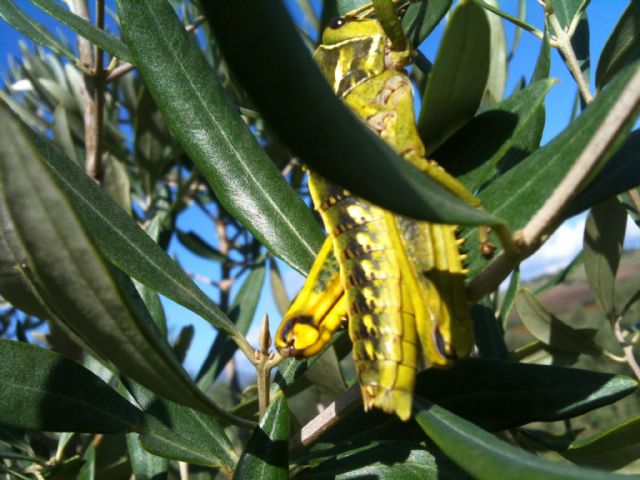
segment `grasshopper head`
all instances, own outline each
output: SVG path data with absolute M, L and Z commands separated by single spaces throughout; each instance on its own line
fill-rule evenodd
M 369 37 L 375 35 L 384 35 L 384 31 L 376 19 L 361 19 L 345 17 L 340 17 L 333 20 L 325 30 L 323 34 L 322 41 L 323 45 L 330 45 L 362 37 Z

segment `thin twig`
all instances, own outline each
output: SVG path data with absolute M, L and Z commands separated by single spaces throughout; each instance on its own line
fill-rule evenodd
M 111 82 L 117 79 L 136 68 L 136 66 L 132 64 L 128 63 L 124 63 L 110 71 L 106 78 L 107 83 Z M 205 20 L 205 16 L 198 16 L 193 22 L 185 27 L 185 30 L 190 33 L 195 31 Z
M 640 195 L 637 190 L 634 188 L 630 190 L 629 189 L 628 194 L 633 205 L 637 212 L 640 213 Z
M 360 405 L 361 401 L 360 384 L 355 384 L 333 402 L 324 410 L 314 418 L 301 428 L 301 430 L 292 436 L 290 442 L 290 450 L 292 454 L 316 440 L 319 436 Z
M 640 103 L 640 69 L 633 76 L 620 96 L 612 107 L 599 128 L 584 149 L 573 166 L 545 203 L 523 229 L 515 233 L 514 240 L 521 249 L 520 255 L 510 255 L 500 254 L 480 273 L 474 278 L 469 287 L 469 296 L 472 302 L 478 301 L 482 296 L 496 289 L 499 285 L 518 264 L 537 250 L 543 242 L 561 223 L 563 210 L 579 191 L 609 148 L 616 140 L 620 132 L 625 129 L 635 114 Z
M 83 98 L 84 108 L 83 117 L 85 137 L 85 147 L 86 153 L 85 168 L 88 175 L 95 180 L 99 181 L 99 174 L 95 167 L 100 164 L 97 159 L 98 149 L 98 145 L 96 141 L 99 136 L 98 127 L 98 108 L 96 82 L 95 71 L 96 73 L 96 59 L 93 46 L 90 41 L 79 35 L 78 34 L 77 39 L 80 61 L 84 65 L 85 71 L 90 72 L 83 75 L 83 81 L 81 85 L 81 94 Z M 90 22 L 87 0 L 68 0 L 67 2 L 72 13 L 73 13 Z
M 269 331 L 269 322 L 268 315 L 264 314 L 260 334 L 260 343 L 259 350 L 255 352 L 256 362 L 256 371 L 260 419 L 264 415 L 270 402 L 269 393 L 270 376 L 269 359 L 269 349 L 271 345 L 271 337 Z
M 561 53 L 565 60 L 566 65 L 576 82 L 581 95 L 586 104 L 593 102 L 593 96 L 590 91 L 589 86 L 581 71 L 575 52 L 571 44 L 571 36 L 568 31 L 562 28 L 552 8 L 550 0 L 545 0 L 545 10 L 549 22 L 554 31 L 556 39 L 556 46 Z
M 624 354 L 626 359 L 626 362 L 629 366 L 638 380 L 640 380 L 640 366 L 637 361 L 634 354 L 633 349 L 633 344 L 629 344 L 626 340 L 623 332 L 620 325 L 622 318 L 623 317 L 619 317 L 614 323 L 613 327 L 615 335 L 623 349 Z

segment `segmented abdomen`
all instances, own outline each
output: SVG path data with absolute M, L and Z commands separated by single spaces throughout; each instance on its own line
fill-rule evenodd
M 402 285 L 402 274 L 397 249 L 388 230 L 391 222 L 395 222 L 392 214 L 353 196 L 340 187 L 331 184 L 319 176 L 311 174 L 309 184 L 313 200 L 334 240 L 334 249 L 340 265 L 340 273 L 346 296 L 349 319 L 349 334 L 353 344 L 353 354 L 366 408 L 375 406 L 406 419 L 410 414 L 411 402 L 417 363 L 417 340 L 415 322 L 410 299 Z

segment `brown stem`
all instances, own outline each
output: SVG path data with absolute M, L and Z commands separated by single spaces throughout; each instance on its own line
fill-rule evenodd
M 271 369 L 269 363 L 270 358 L 269 354 L 269 350 L 271 343 L 271 337 L 269 331 L 268 315 L 264 314 L 260 335 L 260 350 L 255 352 L 257 361 L 256 368 L 257 383 L 259 406 L 259 414 L 261 419 L 270 404 L 270 393 L 269 389 Z
M 636 189 L 635 188 L 628 191 L 629 196 L 632 203 L 637 212 L 640 213 L 640 195 Z
M 99 49 L 94 56 L 94 48 L 90 41 L 79 35 L 77 41 L 80 59 L 85 71 L 90 73 L 84 73 L 81 89 L 84 105 L 83 119 L 84 123 L 86 156 L 85 167 L 86 173 L 98 183 L 100 179 L 100 168 L 102 117 L 104 90 L 104 81 L 102 71 L 103 52 Z M 69 0 L 68 4 L 71 12 L 90 22 L 87 0 Z M 98 26 L 102 29 L 104 22 L 104 0 L 97 0 L 97 16 Z
M 301 428 L 301 430 L 292 436 L 290 442 L 290 450 L 293 454 L 316 440 L 320 435 L 361 404 L 360 384 L 355 384 L 333 402 L 324 410 L 314 418 Z

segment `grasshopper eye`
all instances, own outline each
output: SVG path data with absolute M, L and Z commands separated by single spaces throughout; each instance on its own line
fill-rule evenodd
M 337 29 L 346 24 L 348 20 L 344 17 L 334 17 L 330 22 L 328 26 L 332 29 Z

